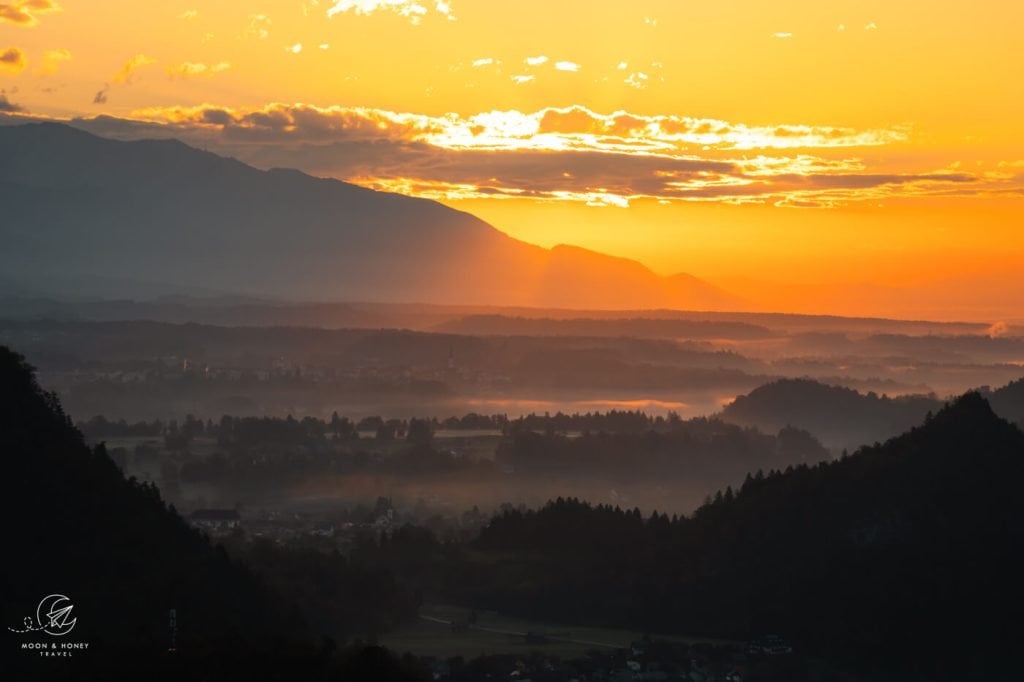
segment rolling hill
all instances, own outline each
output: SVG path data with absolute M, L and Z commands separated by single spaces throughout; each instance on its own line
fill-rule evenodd
M 723 409 L 722 416 L 725 420 L 742 425 L 774 430 L 790 425 L 806 429 L 818 436 L 828 446 L 837 450 L 843 448 L 852 449 L 862 444 L 886 440 L 908 429 L 923 420 L 927 413 L 941 408 L 944 403 L 934 396 L 908 396 L 893 398 L 872 393 L 864 394 L 850 388 L 828 385 L 809 379 L 781 379 L 759 387 L 748 394 L 739 396 Z
M 864 394 L 846 387 L 829 385 L 808 379 L 787 379 L 773 381 L 737 398 L 723 409 L 722 416 L 726 421 L 770 431 L 790 425 L 809 430 L 832 448 L 854 449 L 860 445 L 886 441 L 923 420 L 928 413 L 940 410 L 945 402 L 934 395 L 911 395 L 892 397 L 870 393 Z M 1024 378 L 997 389 L 982 388 L 977 391 L 989 401 L 994 411 L 1001 417 L 1011 422 L 1024 423 Z

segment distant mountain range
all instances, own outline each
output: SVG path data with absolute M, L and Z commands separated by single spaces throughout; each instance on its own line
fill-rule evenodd
M 701 338 L 756 338 L 749 335 L 735 336 L 737 331 L 781 336 L 799 333 L 802 346 L 822 347 L 823 354 L 841 344 L 847 353 L 863 352 L 845 335 L 870 335 L 891 345 L 903 343 L 902 335 L 958 335 L 968 351 L 978 352 L 992 338 L 982 336 L 990 326 L 986 323 L 954 323 L 769 313 L 696 311 L 656 309 L 602 310 L 498 306 L 400 303 L 283 301 L 243 296 L 160 296 L 144 299 L 137 290 L 117 293 L 108 298 L 74 296 L 74 291 L 59 296 L 34 294 L 0 275 L 0 319 L 74 319 L 100 321 L 147 320 L 177 323 L 192 322 L 225 326 L 297 326 L 331 328 L 405 328 L 423 331 L 446 331 L 464 333 L 500 333 L 556 335 L 635 336 L 658 338 L 682 338 L 696 330 L 702 331 Z M 1008 349 L 990 357 L 990 361 L 1003 362 L 1013 349 Z M 895 347 L 895 352 L 910 353 L 906 348 Z
M 295 170 L 262 170 L 170 140 L 114 141 L 55 122 L 0 127 L 0 204 L 2 210 L 0 266 L 6 291 L 138 298 L 181 293 L 255 295 L 283 300 L 409 302 L 610 308 L 735 309 L 742 302 L 720 289 L 690 275 L 660 276 L 639 263 L 565 245 L 547 249 L 513 239 L 475 217 L 428 200 L 375 191 L 334 180 L 316 178 Z

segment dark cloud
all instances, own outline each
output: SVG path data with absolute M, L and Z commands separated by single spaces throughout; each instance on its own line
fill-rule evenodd
M 108 101 L 109 84 L 105 84 L 103 88 L 96 92 L 93 99 L 93 104 L 106 104 Z
M 6 90 L 0 90 L 0 113 L 21 113 L 25 112 L 25 108 L 13 102 L 8 98 L 8 94 Z
M 78 118 L 68 121 L 72 126 L 100 136 L 123 139 L 166 138 L 175 136 L 174 132 L 168 129 L 166 125 L 141 121 L 134 121 L 106 115 L 101 115 L 91 118 Z
M 27 61 L 23 52 L 19 48 L 13 47 L 9 47 L 0 49 L 0 69 L 12 70 L 18 72 L 25 68 Z
M 611 204 L 630 199 L 753 201 L 791 206 L 818 206 L 894 193 L 920 194 L 950 191 L 951 186 L 980 182 L 978 176 L 957 172 L 914 174 L 859 172 L 860 161 L 819 158 L 806 155 L 724 159 L 721 151 L 700 155 L 638 153 L 606 136 L 603 148 L 572 147 L 548 149 L 485 146 L 490 138 L 475 142 L 480 132 L 469 131 L 468 144 L 457 136 L 446 146 L 431 141 L 445 139 L 439 120 L 364 110 L 323 110 L 310 107 L 277 105 L 246 113 L 210 106 L 171 112 L 166 123 L 101 117 L 74 121 L 74 125 L 102 135 L 127 139 L 174 137 L 263 168 L 286 167 L 381 188 L 434 196 L 479 196 L 590 200 L 596 197 L 617 197 Z M 589 125 L 580 109 L 563 111 L 540 126 L 543 131 L 574 130 Z M 639 117 L 620 115 L 610 117 L 600 125 L 628 134 L 643 122 Z M 805 135 L 805 131 L 791 130 L 784 134 Z
M 227 111 L 214 109 L 208 109 L 203 112 L 202 118 L 203 122 L 216 125 L 224 126 L 228 126 L 232 124 L 232 117 Z
M 35 21 L 32 15 L 23 9 L 19 5 L 13 4 L 0 4 L 0 22 L 5 22 L 20 25 L 32 25 Z
M 299 145 L 289 148 L 278 147 L 257 149 L 240 147 L 231 150 L 235 156 L 262 166 L 281 165 L 303 168 L 318 174 L 344 178 L 416 179 L 422 181 L 485 186 L 535 192 L 555 191 L 582 192 L 600 191 L 622 195 L 657 194 L 665 190 L 666 182 L 696 181 L 702 178 L 726 176 L 738 172 L 732 163 L 702 159 L 681 159 L 590 151 L 572 151 L 444 149 L 420 142 L 377 140 L 333 143 L 329 145 Z
M 11 3 L 0 3 L 0 23 L 9 23 L 21 26 L 33 26 L 38 23 L 37 15 L 61 10 L 59 6 L 51 0 L 22 0 Z

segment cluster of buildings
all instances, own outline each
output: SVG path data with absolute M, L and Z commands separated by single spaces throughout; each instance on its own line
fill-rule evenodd
M 471 665 L 473 674 L 482 679 L 510 682 L 702 682 L 742 682 L 748 679 L 786 679 L 801 662 L 792 655 L 792 649 L 769 652 L 752 643 L 745 646 L 738 643 L 696 644 L 644 639 L 624 648 L 596 648 L 581 658 L 564 660 L 538 653 L 526 655 L 495 655 L 467 662 L 460 659 L 427 659 L 433 678 L 441 682 L 463 678 L 467 667 Z M 526 633 L 524 644 L 544 644 L 542 633 Z M 780 638 L 771 638 L 774 644 L 784 644 Z
M 221 508 L 199 508 L 186 516 L 190 525 L 203 531 L 213 538 L 221 537 L 240 532 L 252 539 L 268 540 L 279 545 L 307 543 L 345 551 L 361 538 L 377 538 L 394 532 L 399 524 L 393 509 L 384 510 L 371 521 L 360 522 L 331 520 L 300 512 L 265 511 L 254 515 L 242 515 L 237 509 Z
M 47 373 L 65 383 L 108 382 L 118 384 L 154 382 L 172 382 L 190 379 L 235 383 L 301 382 L 312 384 L 325 384 L 368 383 L 398 386 L 407 386 L 416 382 L 432 382 L 450 385 L 501 386 L 511 382 L 510 377 L 480 369 L 459 366 L 451 357 L 444 363 L 425 365 L 358 364 L 350 366 L 328 366 L 308 364 L 277 357 L 260 364 L 241 364 L 219 365 L 188 357 L 172 355 L 142 360 L 121 362 L 117 365 L 100 365 Z

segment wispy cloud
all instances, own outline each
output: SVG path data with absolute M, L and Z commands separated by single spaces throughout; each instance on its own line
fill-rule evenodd
M 327 11 L 327 15 L 331 17 L 349 12 L 358 15 L 368 15 L 376 13 L 392 13 L 407 18 L 414 24 L 418 24 L 432 11 L 450 20 L 456 19 L 451 7 L 451 3 L 444 0 L 437 0 L 432 3 L 415 0 L 337 0 Z
M 259 40 L 265 40 L 269 37 L 272 24 L 272 20 L 265 14 L 255 14 L 249 16 L 249 22 L 243 35 L 255 38 Z
M 793 33 L 789 32 L 779 32 L 772 34 L 772 37 L 779 39 L 787 39 L 793 37 Z
M 196 19 L 199 15 L 198 10 L 194 9 L 190 9 L 181 13 L 178 18 L 183 20 L 190 21 Z
M 42 65 L 36 71 L 37 75 L 44 76 L 48 76 L 56 73 L 62 64 L 72 59 L 72 53 L 66 49 L 53 49 L 44 52 Z
M 157 60 L 145 54 L 140 53 L 130 58 L 113 78 L 113 83 L 124 84 L 130 84 L 138 70 L 148 65 L 155 64 Z
M 580 70 L 581 66 L 575 62 L 569 61 L 559 61 L 554 64 L 556 70 L 568 72 L 577 72 Z
M 183 78 L 206 77 L 229 70 L 232 65 L 228 62 L 221 62 L 213 64 L 209 64 L 194 62 L 184 62 L 178 65 L 167 67 L 167 74 L 172 78 Z
M 549 59 L 547 56 L 541 55 L 536 55 L 538 56 L 527 57 L 524 61 L 526 65 L 533 66 L 537 66 L 545 64 Z
M 122 67 L 113 77 L 110 82 L 104 83 L 103 87 L 95 93 L 92 102 L 94 104 L 104 104 L 108 103 L 112 84 L 124 86 L 131 85 L 134 81 L 139 70 L 149 65 L 157 63 L 156 59 L 143 53 L 139 53 L 128 59 Z
M 33 27 L 39 23 L 38 15 L 61 11 L 61 7 L 52 0 L 19 0 L 11 3 L 0 3 L 0 23 L 8 23 L 24 27 Z
M 472 67 L 477 68 L 487 66 L 494 65 L 499 62 L 491 57 L 486 57 L 474 60 L 471 64 Z
M 633 72 L 623 81 L 630 86 L 637 89 L 642 89 L 646 88 L 649 82 L 649 77 L 646 73 L 640 72 Z

